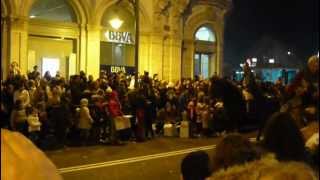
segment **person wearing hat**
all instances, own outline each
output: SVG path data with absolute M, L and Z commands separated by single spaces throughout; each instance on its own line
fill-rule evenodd
M 92 126 L 93 120 L 90 114 L 90 111 L 88 107 L 88 99 L 84 98 L 83 97 L 80 101 L 80 116 L 79 120 L 78 127 L 80 130 L 80 135 L 82 143 L 82 145 L 86 145 L 89 135 L 90 130 Z
M 117 93 L 110 88 L 112 87 L 109 86 L 106 91 L 106 93 L 108 97 L 107 109 L 110 115 L 111 121 L 111 135 L 110 140 L 111 138 L 111 143 L 115 145 L 120 145 L 122 144 L 119 140 L 118 134 L 115 126 L 115 122 L 117 117 L 123 116 L 123 114 L 121 110 L 121 106 L 119 102 Z

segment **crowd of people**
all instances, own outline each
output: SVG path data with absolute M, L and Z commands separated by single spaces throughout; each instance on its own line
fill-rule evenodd
M 1 127 L 21 132 L 40 147 L 55 146 L 62 147 L 71 143 L 84 145 L 101 143 L 122 144 L 122 140 L 144 141 L 155 137 L 163 135 L 165 123 L 177 125 L 183 120 L 189 121 L 190 137 L 202 137 L 215 136 L 225 132 L 240 132 L 252 127 L 258 127 L 259 131 L 257 139 L 260 139 L 261 133 L 268 118 L 276 111 L 288 112 L 292 115 L 296 124 L 301 128 L 306 125 L 309 121 L 317 119 L 318 109 L 318 58 L 314 55 L 309 61 L 306 69 L 300 72 L 291 84 L 285 85 L 280 78 L 275 84 L 257 80 L 248 65 L 244 65 L 244 79 L 240 82 L 227 78 L 222 78 L 215 76 L 210 79 L 203 79 L 199 76 L 192 79 L 182 79 L 175 83 L 159 80 L 156 74 L 150 78 L 147 71 L 135 81 L 134 75 L 128 75 L 122 72 L 109 74 L 101 71 L 100 77 L 95 80 L 91 75 L 87 76 L 82 70 L 79 75 L 74 75 L 67 79 L 61 77 L 59 71 L 53 78 L 48 71 L 42 78 L 36 65 L 32 71 L 25 75 L 21 74 L 16 63 L 12 63 L 7 79 L 1 83 Z M 118 130 L 116 122 L 122 118 L 129 118 L 130 124 L 127 129 Z
M 278 107 L 267 106 L 261 111 L 270 111 L 266 108 L 272 108 L 274 112 L 262 119 L 266 114 L 262 112 L 262 116 L 257 116 L 261 119 L 257 140 L 261 140 L 254 143 L 239 133 L 232 133 L 223 137 L 217 145 L 214 153 L 210 156 L 204 151 L 193 152 L 184 157 L 181 163 L 181 171 L 182 179 L 187 180 L 198 180 L 211 179 L 228 180 L 232 179 L 243 180 L 254 180 L 258 179 L 283 180 L 299 179 L 304 180 L 314 180 L 319 179 L 319 119 L 318 109 L 319 87 L 318 83 L 319 63 L 318 57 L 314 56 L 309 59 L 307 68 L 298 73 L 293 82 L 285 87 L 279 87 L 279 81 L 272 87 L 277 87 L 275 92 L 278 96 Z M 245 76 L 244 81 L 248 82 L 253 81 L 250 85 L 243 89 L 245 99 L 252 99 L 257 101 L 256 108 L 263 104 L 264 98 L 258 95 L 261 89 L 256 85 L 248 67 L 245 67 Z M 251 93 L 255 91 L 258 94 Z
M 134 75 L 128 75 L 122 72 L 109 74 L 101 71 L 100 77 L 95 80 L 91 75 L 87 76 L 83 71 L 66 79 L 58 73 L 53 77 L 47 71 L 42 78 L 36 65 L 32 71 L 25 75 L 21 74 L 16 63 L 12 63 L 6 80 L 1 82 L 1 128 L 17 131 L 29 138 L 34 144 L 43 149 L 62 148 L 66 145 L 78 145 L 105 144 L 120 145 L 124 141 L 134 141 L 141 142 L 164 135 L 165 124 L 171 124 L 177 128 L 182 121 L 188 121 L 190 137 L 194 138 L 216 136 L 227 134 L 218 145 L 212 160 L 212 166 L 209 156 L 204 152 L 191 153 L 182 161 L 181 170 L 184 179 L 204 179 L 212 175 L 213 179 L 221 179 L 231 177 L 242 177 L 246 179 L 253 179 L 267 175 L 276 168 L 280 174 L 273 174 L 280 177 L 291 168 L 302 169 L 307 177 L 314 177 L 314 169 L 318 168 L 319 143 L 318 112 L 319 84 L 318 85 L 319 59 L 316 55 L 308 59 L 307 67 L 299 72 L 292 83 L 285 85 L 280 77 L 276 83 L 260 82 L 253 73 L 248 65 L 244 65 L 244 77 L 242 81 L 238 82 L 231 79 L 214 76 L 209 79 L 203 79 L 199 76 L 192 79 L 182 79 L 175 83 L 159 80 L 157 75 L 150 77 L 148 72 L 144 72 L 136 81 Z M 258 144 L 254 145 L 242 136 L 234 133 L 248 130 L 252 128 L 258 130 L 257 136 Z M 248 174 L 248 169 L 262 166 L 258 170 Z M 117 122 L 130 122 L 121 128 Z M 294 163 L 282 163 L 290 161 Z

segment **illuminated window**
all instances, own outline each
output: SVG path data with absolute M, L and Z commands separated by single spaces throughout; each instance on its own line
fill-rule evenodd
M 65 22 L 76 22 L 76 17 L 74 12 L 72 8 L 66 1 L 67 0 L 37 0 L 33 5 L 29 14 L 29 18 L 32 19 L 38 19 Z
M 195 35 L 196 40 L 205 41 L 214 42 L 216 41 L 214 33 L 207 27 L 203 26 L 204 27 L 199 28 Z
M 196 53 L 194 57 L 194 71 L 195 75 L 201 76 L 200 75 L 205 79 L 209 78 L 209 62 L 210 56 L 207 54 L 200 54 Z
M 49 71 L 51 76 L 55 76 L 57 72 L 58 70 L 59 72 L 59 68 L 60 64 L 59 61 L 61 61 L 57 58 L 51 58 L 43 57 L 42 62 L 42 74 L 44 77 L 45 72 Z

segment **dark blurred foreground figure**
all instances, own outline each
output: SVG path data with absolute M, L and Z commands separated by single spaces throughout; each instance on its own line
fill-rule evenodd
M 251 142 L 247 139 L 243 137 L 239 134 L 230 134 L 222 139 L 218 144 L 215 151 L 212 161 L 213 168 L 212 169 L 214 172 L 221 169 L 226 169 L 232 166 L 244 164 L 249 162 L 260 158 L 259 154 L 256 150 Z
M 193 152 L 187 155 L 182 161 L 181 165 L 181 169 L 182 179 L 185 180 L 204 180 L 208 177 L 209 177 L 211 173 L 210 166 L 210 161 L 209 157 L 207 153 L 203 151 L 196 151 L 198 152 Z
M 297 121 L 298 125 L 302 124 L 305 125 L 306 121 L 318 120 L 319 108 L 319 58 L 316 56 L 311 56 L 308 61 L 307 67 L 296 75 L 295 79 L 293 81 L 286 90 L 286 102 L 282 108 L 282 112 L 283 111 L 289 112 L 294 115 L 294 119 Z
M 17 132 L 12 132 L 1 128 L 1 180 L 62 180 L 62 178 L 59 174 L 54 164 L 48 159 L 44 153 L 40 150 L 29 140 L 21 134 Z
M 264 133 L 264 137 L 262 145 L 265 149 L 273 153 L 275 153 L 276 157 L 279 161 L 296 161 L 307 162 L 307 153 L 306 149 L 304 145 L 304 141 L 303 136 L 300 130 L 289 113 L 283 113 L 279 112 L 272 115 L 272 116 L 268 121 L 265 128 Z
M 230 131 L 234 131 L 239 130 L 239 127 L 244 124 L 246 111 L 245 107 L 245 102 L 242 95 L 240 90 L 233 84 L 229 81 L 224 79 L 212 78 L 211 81 L 211 87 L 210 89 L 212 98 L 220 100 L 223 104 L 227 117 L 224 120 L 224 126 L 225 130 Z

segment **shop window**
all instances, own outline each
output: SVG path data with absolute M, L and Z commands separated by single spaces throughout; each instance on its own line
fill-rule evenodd
M 202 78 L 207 79 L 209 76 L 209 63 L 210 55 L 208 54 L 200 54 L 196 53 L 194 57 L 194 71 L 195 75 L 202 76 Z
M 76 22 L 76 17 L 74 12 L 72 8 L 66 1 L 67 0 L 37 0 L 33 5 L 29 14 L 29 18 L 32 19 L 38 19 L 54 21 L 67 22 Z
M 134 67 L 134 59 L 135 47 L 134 43 L 135 37 L 135 17 L 124 4 L 120 3 L 119 5 L 114 5 L 108 8 L 105 12 L 102 18 L 101 23 L 102 28 L 101 31 L 100 56 L 100 64 L 103 69 L 108 66 L 117 66 Z
M 195 35 L 196 40 L 205 41 L 211 42 L 215 42 L 216 41 L 215 36 L 211 29 L 207 27 L 203 26 L 204 27 L 199 28 Z

